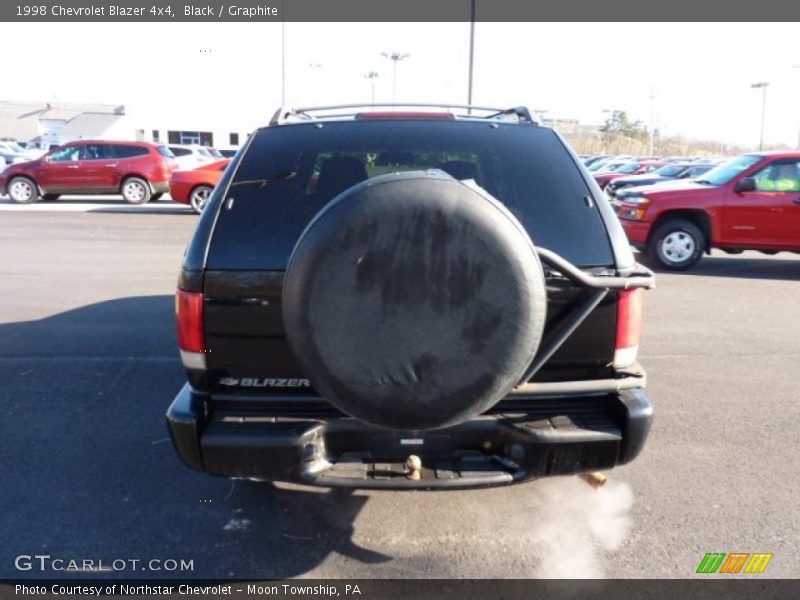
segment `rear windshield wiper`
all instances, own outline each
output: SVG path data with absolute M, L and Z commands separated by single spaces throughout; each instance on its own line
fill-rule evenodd
M 235 181 L 231 183 L 231 187 L 243 185 L 254 185 L 262 188 L 271 183 L 276 181 L 292 179 L 297 175 L 297 171 L 290 171 L 278 175 L 270 179 L 256 179 Z
M 715 185 L 715 184 L 707 180 L 703 179 L 696 179 L 692 181 L 694 181 L 697 183 L 707 185 Z

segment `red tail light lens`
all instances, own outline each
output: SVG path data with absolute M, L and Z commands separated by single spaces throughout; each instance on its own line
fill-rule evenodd
M 178 290 L 176 296 L 176 309 L 178 336 L 180 349 L 186 352 L 201 353 L 205 352 L 203 317 L 203 294 L 199 292 L 189 292 L 182 290 Z
M 614 367 L 628 367 L 636 361 L 641 334 L 642 318 L 642 289 L 620 291 L 618 298 L 617 311 L 617 322 L 616 343 L 614 359 Z

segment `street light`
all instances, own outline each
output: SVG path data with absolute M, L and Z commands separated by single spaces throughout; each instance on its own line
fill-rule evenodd
M 766 92 L 769 82 L 760 82 L 751 84 L 751 89 L 756 89 L 760 88 L 763 90 L 762 95 L 762 108 L 761 127 L 760 132 L 759 151 L 763 149 L 763 139 L 765 116 L 766 96 Z
M 382 52 L 381 55 L 385 58 L 390 59 L 393 63 L 393 73 L 392 96 L 392 102 L 395 103 L 396 101 L 396 76 L 397 66 L 398 62 L 405 59 L 411 56 L 407 53 L 402 54 L 396 51 L 395 51 L 391 53 Z
M 474 59 L 474 47 L 475 25 L 475 0 L 471 0 L 470 38 L 469 51 L 469 62 L 468 85 L 468 96 L 467 103 L 470 108 L 468 110 L 468 114 L 471 114 L 471 110 L 473 93 L 473 81 Z
M 654 156 L 654 147 L 655 131 L 654 127 L 655 123 L 654 118 L 654 108 L 656 95 L 653 91 L 649 97 L 650 101 L 650 122 L 649 127 L 650 131 L 649 142 L 649 149 L 648 156 Z
M 798 124 L 798 140 L 797 147 L 799 151 L 800 149 L 800 121 Z M 800 65 L 795 65 L 794 64 L 793 69 L 800 69 Z
M 375 101 L 375 79 L 379 77 L 379 73 L 375 71 L 370 71 L 363 76 L 370 81 L 371 87 L 371 103 L 374 107 Z

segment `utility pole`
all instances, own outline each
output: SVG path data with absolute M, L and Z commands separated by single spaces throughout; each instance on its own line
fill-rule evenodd
M 798 136 L 797 149 L 800 150 L 800 121 L 798 121 Z M 795 65 L 794 64 L 793 69 L 800 69 L 800 65 Z
M 467 103 L 470 108 L 468 108 L 468 114 L 471 114 L 471 108 L 473 100 L 473 79 L 474 57 L 474 42 L 476 7 L 476 0 L 471 0 L 471 10 L 470 33 L 469 58 L 468 87 L 468 96 Z
M 652 156 L 654 155 L 655 125 L 654 114 L 654 110 L 655 100 L 656 96 L 654 92 L 649 96 L 650 102 L 650 123 L 649 127 L 650 131 L 649 142 L 649 149 L 648 156 Z
M 282 3 L 282 10 L 281 33 L 281 106 L 286 107 L 286 72 L 285 49 L 285 13 L 283 12 L 285 9 L 285 3 Z
M 375 79 L 379 77 L 379 73 L 375 71 L 370 71 L 363 76 L 370 81 L 371 87 L 371 103 L 374 107 L 375 101 Z
M 397 63 L 411 56 L 407 53 L 402 54 L 399 52 L 395 51 L 391 53 L 383 52 L 380 54 L 385 58 L 390 59 L 393 63 L 393 73 L 392 96 L 392 100 L 393 104 L 396 103 L 396 77 L 397 67 Z
M 760 132 L 759 151 L 763 150 L 764 125 L 765 121 L 766 93 L 767 87 L 769 86 L 769 82 L 759 82 L 751 85 L 751 88 L 755 89 L 762 88 L 762 108 L 761 123 Z

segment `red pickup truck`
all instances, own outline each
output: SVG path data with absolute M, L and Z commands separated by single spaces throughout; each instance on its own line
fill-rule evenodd
M 735 255 L 745 250 L 757 250 L 769 254 L 785 251 L 800 252 L 800 151 L 790 152 L 759 152 L 738 156 L 710 170 L 700 179 L 669 187 L 651 186 L 637 187 L 617 197 L 616 209 L 631 244 L 647 254 L 663 267 L 679 270 L 689 268 L 714 247 Z

